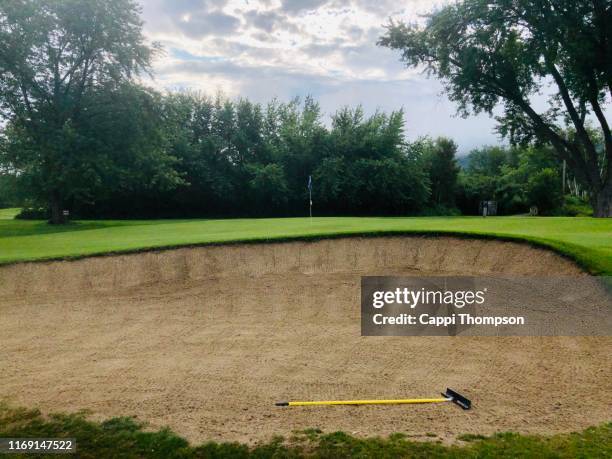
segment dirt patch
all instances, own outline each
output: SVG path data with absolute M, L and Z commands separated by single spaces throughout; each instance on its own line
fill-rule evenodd
M 360 337 L 359 287 L 360 275 L 457 274 L 585 275 L 573 263 L 551 252 L 509 242 L 417 237 L 388 237 L 194 248 L 65 262 L 13 265 L 0 268 L 0 319 L 2 355 L 0 362 L 0 396 L 15 404 L 50 411 L 91 410 L 96 418 L 135 415 L 157 427 L 166 425 L 194 442 L 213 439 L 254 442 L 312 427 L 366 436 L 402 432 L 417 436 L 432 432 L 449 441 L 463 433 L 486 434 L 506 430 L 534 433 L 549 433 L 581 429 L 610 419 L 612 339 L 603 337 L 517 338 L 437 337 Z M 476 409 L 464 412 L 454 405 L 296 408 L 277 408 L 273 402 L 284 399 L 432 397 L 449 385 L 471 397 Z

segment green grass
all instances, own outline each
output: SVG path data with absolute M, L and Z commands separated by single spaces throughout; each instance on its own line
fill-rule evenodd
M 0 263 L 49 259 L 75 258 L 91 255 L 202 244 L 327 237 L 346 235 L 407 233 L 426 234 L 448 234 L 521 240 L 548 247 L 571 257 L 594 274 L 612 275 L 612 219 L 596 219 L 585 217 L 492 217 L 484 219 L 479 217 L 431 217 L 397 218 L 371 217 L 363 218 L 341 217 L 307 219 L 303 218 L 200 220 L 94 221 L 74 222 L 64 226 L 53 226 L 41 221 L 0 220 Z M 11 214 L 5 210 L 1 215 Z
M 489 437 L 473 436 L 457 445 L 446 446 L 434 439 L 427 441 L 414 441 L 401 434 L 395 434 L 385 438 L 373 438 L 359 439 L 341 432 L 324 434 L 318 428 L 296 433 L 288 442 L 279 437 L 267 443 L 251 447 L 237 443 L 221 443 L 209 442 L 195 447 L 168 429 L 153 431 L 143 430 L 143 425 L 130 418 L 115 418 L 100 423 L 89 421 L 84 413 L 65 415 L 57 414 L 44 417 L 38 410 L 16 409 L 0 403 L 0 437 L 11 438 L 37 437 L 44 438 L 76 438 L 78 458 L 208 458 L 213 459 L 232 458 L 319 458 L 323 459 L 362 458 L 587 458 L 612 457 L 612 423 L 590 428 L 582 432 L 550 436 L 521 435 L 513 433 L 501 433 Z M 10 454 L 11 458 L 26 457 Z
M 3 209 L 0 209 L 0 220 L 8 220 L 13 219 L 20 213 L 21 209 L 19 208 L 7 208 Z

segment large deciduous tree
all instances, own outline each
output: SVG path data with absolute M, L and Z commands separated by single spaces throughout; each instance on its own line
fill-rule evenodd
M 401 51 L 403 61 L 409 66 L 424 66 L 443 81 L 450 98 L 458 103 L 460 111 L 467 116 L 468 111 L 493 113 L 496 107 L 503 106 L 503 115 L 498 117 L 500 132 L 515 142 L 524 142 L 536 138 L 552 145 L 560 158 L 567 161 L 573 173 L 590 191 L 595 216 L 612 217 L 612 137 L 604 106 L 612 95 L 612 3 L 608 0 L 464 0 L 433 12 L 422 25 L 392 22 L 379 44 Z M 541 92 L 548 94 L 549 108 L 538 111 L 532 97 Z M 598 145 L 596 137 L 588 127 L 589 119 L 598 124 L 604 140 L 603 145 Z
M 148 46 L 143 38 L 139 7 L 134 0 L 1 0 L 0 5 L 0 113 L 12 128 L 20 131 L 23 138 L 27 138 L 28 148 L 22 149 L 23 157 L 14 158 L 23 168 L 39 177 L 37 184 L 49 204 L 52 223 L 62 223 L 62 206 L 73 194 L 73 186 L 81 186 L 75 179 L 80 161 L 73 151 L 76 126 L 88 114 L 84 112 L 87 95 L 100 88 L 119 87 L 141 72 L 149 69 L 155 47 Z

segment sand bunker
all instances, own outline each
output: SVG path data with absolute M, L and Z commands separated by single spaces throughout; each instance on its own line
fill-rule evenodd
M 260 441 L 314 426 L 326 431 L 340 430 L 363 436 L 401 432 L 417 436 L 434 433 L 448 441 L 463 433 L 487 434 L 504 430 L 534 433 L 549 433 L 581 429 L 610 419 L 612 339 L 603 337 L 517 338 L 451 337 L 360 337 L 359 284 L 361 275 L 452 274 L 584 275 L 572 262 L 550 252 L 525 245 L 506 242 L 445 238 L 387 237 L 193 248 L 62 262 L 12 265 L 0 268 L 0 320 L 2 356 L 0 363 L 0 396 L 12 404 L 66 412 L 89 408 L 98 419 L 132 414 L 156 427 L 167 426 L 193 441 L 214 440 Z M 453 405 L 285 408 L 273 406 L 280 399 L 434 397 L 449 385 L 473 399 L 475 409 L 466 412 Z

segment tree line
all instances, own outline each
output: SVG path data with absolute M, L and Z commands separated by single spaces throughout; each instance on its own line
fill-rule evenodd
M 320 215 L 415 215 L 433 205 L 452 207 L 453 196 L 447 192 L 456 180 L 458 170 L 455 161 L 456 144 L 445 139 L 409 144 L 404 140 L 404 114 L 400 111 L 366 116 L 361 108 L 344 108 L 332 115 L 330 126 L 325 126 L 319 105 L 311 98 L 281 102 L 276 100 L 264 105 L 241 99 L 235 101 L 219 96 L 212 98 L 196 93 L 171 93 L 165 95 L 131 84 L 90 93 L 83 99 L 81 111 L 64 130 L 61 178 L 62 206 L 78 217 L 266 216 L 281 215 L 304 215 L 308 209 L 308 179 L 312 177 L 315 212 Z M 20 171 L 16 181 L 29 208 L 45 208 L 48 196 L 43 169 L 22 167 L 32 160 L 25 152 L 37 155 L 36 144 L 16 122 L 7 126 L 1 145 L 2 157 Z
M 361 107 L 339 109 L 326 126 L 318 103 L 311 97 L 284 102 L 276 100 L 261 105 L 244 98 L 236 100 L 190 92 L 162 94 L 130 83 L 85 95 L 81 112 L 64 131 L 64 162 L 62 174 L 63 206 L 76 218 L 213 217 L 250 216 L 307 216 L 309 201 L 308 180 L 312 177 L 312 195 L 315 215 L 420 215 L 477 214 L 481 200 L 497 200 L 501 214 L 525 213 L 534 205 L 544 214 L 562 213 L 565 200 L 562 188 L 562 167 L 551 148 L 534 145 L 526 147 L 485 147 L 474 151 L 465 158 L 457 158 L 457 145 L 449 138 L 405 140 L 403 111 L 365 115 Z M 42 169 L 24 167 L 19 174 L 2 173 L 0 200 L 28 207 L 23 216 L 50 218 Z M 18 124 L 8 124 L 0 146 L 5 163 L 17 165 L 26 152 L 36 155 L 36 145 Z M 575 193 L 574 201 L 584 197 L 584 193 Z

